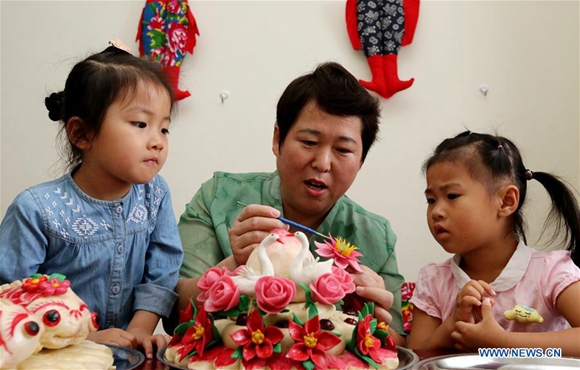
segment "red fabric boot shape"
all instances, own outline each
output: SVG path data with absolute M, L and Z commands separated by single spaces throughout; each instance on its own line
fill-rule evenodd
M 357 20 L 357 0 L 347 0 L 346 5 L 346 9 L 345 13 L 346 19 L 347 31 L 352 45 L 355 50 L 361 50 L 362 47 L 358 31 Z
M 388 54 L 383 56 L 384 67 L 384 77 L 385 91 L 385 95 L 381 94 L 383 97 L 388 98 L 398 92 L 406 89 L 410 87 L 414 81 L 414 77 L 406 81 L 401 81 L 398 76 L 398 71 L 397 54 Z
M 366 58 L 372 74 L 372 81 L 370 82 L 359 80 L 360 83 L 367 89 L 373 91 L 386 98 L 387 98 L 391 95 L 387 96 L 386 97 L 387 91 L 385 83 L 386 80 L 384 74 L 385 73 L 383 60 L 382 59 L 386 56 L 380 55 L 376 55 Z
M 179 90 L 178 85 L 180 67 L 174 66 L 167 66 L 165 67 L 161 67 L 168 79 L 173 90 L 174 95 L 176 101 L 178 101 L 188 97 L 191 95 L 189 91 L 185 91 Z
M 420 0 L 403 0 L 403 6 L 405 14 L 405 26 L 404 33 L 402 41 L 402 46 L 406 46 L 412 42 L 418 21 L 419 9 Z

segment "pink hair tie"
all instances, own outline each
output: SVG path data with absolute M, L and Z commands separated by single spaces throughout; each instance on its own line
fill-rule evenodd
M 498 150 L 503 149 L 503 147 L 500 143 L 497 148 Z

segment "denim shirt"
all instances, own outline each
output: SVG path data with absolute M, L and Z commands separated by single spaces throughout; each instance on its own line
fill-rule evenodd
M 34 273 L 62 273 L 70 281 L 72 290 L 84 300 L 91 310 L 98 313 L 98 322 L 101 329 L 116 327 L 126 329 L 136 310 L 146 310 L 163 317 L 169 316 L 177 296 L 174 292 L 183 255 L 168 187 L 164 179 L 158 175 L 148 184 L 134 184 L 126 196 L 113 201 L 102 201 L 88 196 L 73 181 L 70 173 L 58 179 L 37 185 L 20 193 L 9 207 L 0 227 L 0 284 L 23 279 Z

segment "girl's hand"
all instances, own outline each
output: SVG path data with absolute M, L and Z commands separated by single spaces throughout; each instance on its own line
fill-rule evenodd
M 461 351 L 475 351 L 479 348 L 494 347 L 502 347 L 500 341 L 506 336 L 506 332 L 497 322 L 493 314 L 491 302 L 490 298 L 485 298 L 481 307 L 482 320 L 477 323 L 455 322 L 455 331 L 450 334 L 455 343 L 455 347 Z
M 133 349 L 137 348 L 138 344 L 137 338 L 133 334 L 121 329 L 117 328 L 111 328 L 89 333 L 87 339 L 97 343 L 106 344 L 110 344 Z
M 279 228 L 287 230 L 288 226 L 276 218 L 280 216 L 279 210 L 269 206 L 252 204 L 245 207 L 235 220 L 229 232 L 230 243 L 233 255 L 235 260 L 238 265 L 246 264 L 250 254 L 273 229 Z
M 482 304 L 482 301 L 486 295 L 495 296 L 495 292 L 492 288 L 491 285 L 482 280 L 474 281 L 476 280 L 471 280 L 458 292 L 455 309 L 453 314 L 456 322 L 461 321 L 469 323 L 478 323 L 481 319 L 481 313 L 480 308 Z
M 136 327 L 129 330 L 135 336 L 137 343 L 139 347 L 143 348 L 145 355 L 148 359 L 153 358 L 153 351 L 154 347 L 158 349 L 164 348 L 168 343 L 170 339 L 169 335 L 158 334 L 152 335 L 144 329 Z

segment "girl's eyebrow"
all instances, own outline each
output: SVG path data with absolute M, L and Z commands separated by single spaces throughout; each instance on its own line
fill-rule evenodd
M 453 183 L 448 183 L 443 185 L 439 187 L 439 190 L 444 191 L 446 191 L 450 189 L 451 188 L 459 187 L 462 186 L 458 183 L 452 182 Z M 432 189 L 428 187 L 424 192 L 425 194 L 429 194 L 433 193 L 433 191 Z
M 154 115 L 154 113 L 148 106 L 142 105 L 137 105 L 127 109 L 128 112 L 142 112 L 150 116 Z M 167 121 L 171 122 L 171 118 L 170 116 L 167 116 L 163 117 L 163 120 L 167 120 Z

